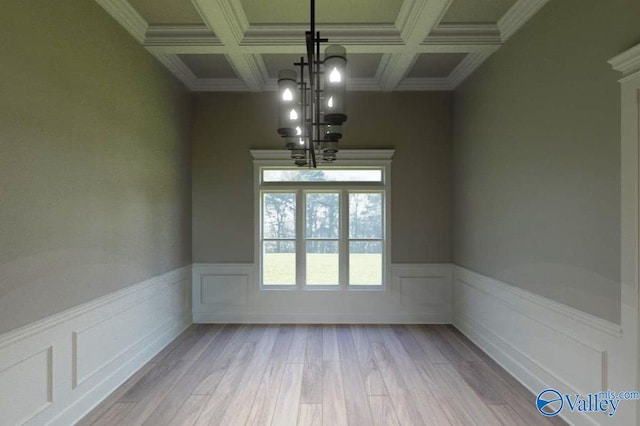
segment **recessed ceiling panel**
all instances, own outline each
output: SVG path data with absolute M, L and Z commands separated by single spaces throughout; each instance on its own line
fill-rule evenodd
M 428 54 L 421 54 L 415 62 L 408 74 L 407 77 L 414 78 L 446 78 L 466 56 L 466 53 L 430 53 Z
M 350 78 L 374 78 L 377 68 L 383 54 L 349 54 L 347 51 L 347 73 Z M 292 64 L 299 61 L 302 55 L 286 54 L 263 54 L 262 57 L 268 71 L 269 77 L 276 78 L 280 69 L 300 69 Z
M 444 23 L 462 23 L 479 22 L 486 23 L 490 22 L 495 23 L 516 3 L 516 0 L 454 0 L 445 15 L 441 22 Z
M 324 0 L 316 3 L 316 23 L 394 23 L 404 0 Z M 310 15 L 310 5 L 308 1 L 292 0 L 241 0 L 249 22 L 253 24 L 302 23 L 308 23 Z
M 203 21 L 193 6 L 190 0 L 129 0 L 130 5 L 150 24 L 203 24 Z
M 237 78 L 237 75 L 223 54 L 182 54 L 177 56 L 188 66 L 197 78 Z

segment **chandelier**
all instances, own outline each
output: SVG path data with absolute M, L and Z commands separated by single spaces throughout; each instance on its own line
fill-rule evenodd
M 305 32 L 307 56 L 300 57 L 300 61 L 293 64 L 298 67 L 299 72 L 293 69 L 281 70 L 278 74 L 279 114 L 278 134 L 285 139 L 286 148 L 290 150 L 295 165 L 316 168 L 319 162 L 335 162 L 339 141 L 342 137 L 342 125 L 347 120 L 346 109 L 346 49 L 339 45 L 328 45 L 324 51 L 324 59 L 320 60 L 320 45 L 329 39 L 319 37 L 320 33 L 315 31 L 315 0 L 311 0 L 310 9 L 310 30 Z

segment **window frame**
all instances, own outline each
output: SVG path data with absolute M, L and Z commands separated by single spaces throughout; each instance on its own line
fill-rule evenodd
M 322 169 L 380 169 L 382 173 L 382 182 L 302 182 L 293 184 L 289 182 L 263 182 L 262 170 L 272 168 L 280 169 L 287 168 L 295 169 L 288 150 L 251 150 L 254 166 L 254 255 L 256 260 L 258 284 L 259 290 L 298 291 L 388 291 L 391 278 L 391 162 L 395 150 L 340 150 L 338 162 L 328 165 L 322 165 Z M 349 285 L 349 223 L 348 212 L 349 194 L 353 192 L 382 192 L 383 202 L 383 246 L 382 285 Z M 306 283 L 306 235 L 305 228 L 306 194 L 312 192 L 338 192 L 340 199 L 340 219 L 339 258 L 340 272 L 338 285 L 311 285 Z M 296 193 L 296 285 L 285 285 L 263 284 L 262 239 L 262 220 L 263 194 L 271 192 Z

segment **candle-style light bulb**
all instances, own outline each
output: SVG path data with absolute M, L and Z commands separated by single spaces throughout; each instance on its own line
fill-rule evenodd
M 341 82 L 342 79 L 341 74 L 337 68 L 334 68 L 331 72 L 329 77 L 329 81 L 332 83 L 337 83 Z
M 293 95 L 292 91 L 288 88 L 287 88 L 283 91 L 282 96 L 282 100 L 287 101 L 292 101 L 293 99 Z
M 298 115 L 295 109 L 292 109 L 290 112 L 289 116 L 290 120 L 296 120 L 298 119 Z

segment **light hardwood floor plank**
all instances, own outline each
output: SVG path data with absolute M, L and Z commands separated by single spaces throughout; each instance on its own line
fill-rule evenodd
M 242 378 L 246 370 L 246 365 L 252 361 L 257 355 L 257 344 L 253 341 L 249 342 L 245 342 L 213 392 L 210 397 L 197 420 L 196 426 L 213 425 L 221 424 L 220 422 L 226 410 L 228 404 L 235 392 L 239 390 L 236 385 Z
M 345 396 L 346 411 L 348 424 L 355 425 L 372 424 L 373 421 L 364 379 L 361 373 L 360 366 L 350 326 L 339 326 L 336 328 L 339 354 L 341 361 L 343 384 Z
M 305 356 L 301 395 L 301 403 L 322 403 L 322 379 L 323 357 L 323 326 L 313 325 L 309 327 Z
M 135 403 L 115 403 L 103 415 L 92 424 L 94 426 L 109 426 L 113 425 L 120 424 L 122 420 L 126 415 L 135 405 Z
M 378 366 L 382 374 L 390 398 L 392 402 L 398 419 L 401 425 L 423 425 L 425 424 L 417 407 L 418 401 L 415 400 L 404 381 L 403 376 L 400 372 L 392 356 L 384 344 L 380 342 L 373 342 L 371 345 Z
M 434 343 L 433 338 L 434 330 L 429 331 L 424 325 L 408 325 L 406 327 L 420 345 L 427 358 L 428 362 L 432 364 L 439 363 L 449 363 L 449 361 Z
M 178 426 L 193 426 L 197 420 L 209 397 L 208 395 L 190 395 L 179 409 L 176 415 L 165 425 Z M 166 423 L 158 423 L 158 425 L 162 424 Z
M 445 364 L 435 364 L 433 368 L 437 382 L 449 388 L 450 395 L 458 400 L 463 407 L 470 413 L 475 421 L 480 425 L 499 424 L 499 421 L 492 412 L 474 391 L 457 372 L 453 365 Z
M 242 424 L 246 424 L 253 404 L 257 394 L 270 359 L 268 354 L 272 353 L 279 334 L 279 327 L 275 326 L 266 326 L 263 337 L 259 340 L 256 346 L 256 353 L 249 363 L 244 362 L 242 366 L 243 370 L 241 378 L 233 383 L 233 393 L 229 399 L 225 403 L 226 409 L 223 417 L 219 424 L 223 425 Z
M 142 425 L 147 419 L 161 403 L 164 398 L 169 394 L 175 385 L 185 373 L 190 365 L 191 361 L 177 361 L 162 363 L 155 368 L 162 367 L 166 365 L 172 367 L 168 370 L 162 369 L 163 375 L 144 390 L 144 395 L 126 415 L 122 420 L 121 424 L 129 426 Z
M 298 426 L 322 426 L 322 404 L 300 404 L 300 405 L 297 423 Z
M 443 354 L 448 359 L 449 363 L 472 362 L 480 361 L 479 357 L 464 344 L 459 340 L 457 336 L 449 331 L 446 326 L 425 325 L 421 327 L 428 332 L 429 337 Z
M 293 337 L 288 355 L 288 363 L 304 363 L 306 351 L 307 338 L 308 332 L 308 325 L 304 324 L 295 325 L 295 329 Z
M 270 425 L 273 415 L 284 372 L 285 364 L 287 360 L 294 335 L 294 327 L 289 325 L 282 325 L 280 330 L 261 381 L 260 386 L 254 399 L 249 416 L 246 424 L 251 426 L 266 425 Z
M 492 412 L 500 422 L 501 425 L 506 426 L 519 425 L 524 424 L 522 418 L 520 418 L 513 408 L 508 405 L 502 404 L 493 404 L 488 406 Z
M 324 362 L 323 373 L 323 388 L 322 411 L 322 423 L 326 426 L 347 426 L 347 418 L 345 402 L 345 395 L 342 378 L 342 372 L 340 362 L 329 362 Z
M 357 355 L 357 360 L 364 382 L 366 391 L 368 395 L 387 395 L 387 391 L 381 374 L 376 363 L 366 331 L 365 326 L 359 325 L 354 325 L 350 327 Z
M 369 404 L 371 408 L 372 416 L 372 423 L 367 423 L 376 426 L 400 426 L 390 397 L 386 395 L 369 395 Z
M 398 368 L 401 375 L 408 388 L 416 400 L 419 401 L 417 408 L 426 424 L 446 425 L 451 424 L 444 410 L 435 400 L 434 394 L 428 385 L 422 378 L 420 373 L 400 341 L 396 336 L 391 327 L 384 327 L 382 331 L 384 342 Z
M 323 325 L 323 361 L 326 362 L 340 361 L 337 340 L 336 329 L 336 325 Z
M 419 344 L 411 333 L 403 326 L 393 326 L 392 328 L 398 339 L 416 366 L 423 380 L 433 395 L 434 400 L 443 411 L 452 424 L 461 425 L 472 425 L 477 424 L 471 415 L 464 406 L 451 392 L 448 386 L 441 386 L 435 378 L 435 373 L 433 370 L 433 366 Z
M 192 393 L 206 377 L 213 373 L 218 367 L 218 358 L 234 336 L 238 331 L 238 327 L 232 326 L 209 326 L 216 334 L 200 356 L 180 379 L 169 394 L 167 394 L 163 400 L 145 422 L 145 426 L 169 425 L 183 405 L 190 397 Z
M 93 424 L 96 420 L 102 416 L 115 404 L 117 404 L 119 399 L 133 386 L 153 368 L 157 364 L 149 362 L 143 366 L 103 401 L 95 407 L 74 426 L 88 426 Z
M 235 331 L 230 340 L 218 356 L 214 364 L 206 376 L 205 375 L 192 393 L 195 394 L 209 394 L 213 393 L 231 365 L 233 363 L 241 349 L 246 342 L 251 330 L 249 326 L 243 325 L 232 327 Z
M 303 364 L 296 363 L 286 364 L 273 418 L 271 426 L 283 426 L 296 425 L 299 410 L 299 406 L 301 399 L 301 390 L 303 378 Z

